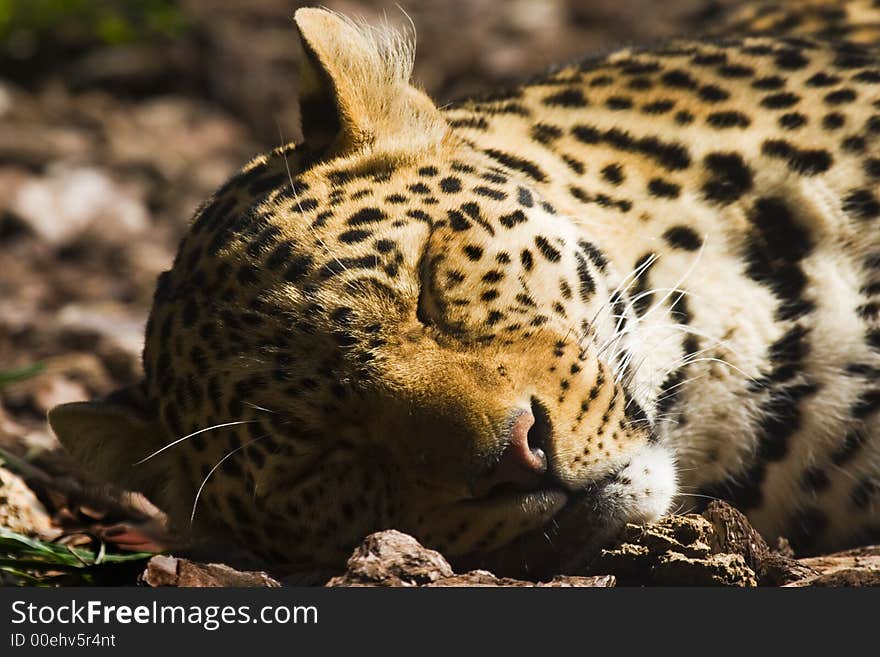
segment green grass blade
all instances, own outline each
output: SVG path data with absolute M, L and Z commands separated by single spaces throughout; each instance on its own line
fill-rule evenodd
M 43 541 L 25 536 L 0 527 L 0 565 L 16 563 L 20 565 L 27 564 L 44 568 L 77 569 L 139 561 L 148 559 L 153 554 L 144 552 L 120 553 L 108 553 L 102 548 L 97 554 L 91 550 Z
M 152 555 L 151 553 L 108 553 L 103 542 L 97 554 L 91 550 L 43 541 L 25 536 L 0 527 L 0 586 L 74 586 L 107 584 L 116 585 L 133 581 L 138 571 Z
M 22 381 L 32 377 L 43 371 L 44 367 L 44 363 L 35 363 L 3 371 L 0 371 L 0 388 L 16 382 Z

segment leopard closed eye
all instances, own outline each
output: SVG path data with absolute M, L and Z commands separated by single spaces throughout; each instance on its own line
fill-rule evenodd
M 784 534 L 801 553 L 838 548 L 880 537 L 880 296 L 880 55 L 880 10 L 867 0 L 748 5 L 712 38 L 672 41 L 652 49 L 628 49 L 552 71 L 518 87 L 440 109 L 410 82 L 413 52 L 408 40 L 391 30 L 366 27 L 323 9 L 300 9 L 294 17 L 305 51 L 301 79 L 302 140 L 255 158 L 197 211 L 171 270 L 160 276 L 146 334 L 143 383 L 99 401 L 63 405 L 50 412 L 51 425 L 68 451 L 96 476 L 148 494 L 195 534 L 231 536 L 271 561 L 337 568 L 366 533 L 398 528 L 459 561 L 513 574 L 571 570 L 628 522 L 646 522 L 717 496 L 739 507 L 769 540 Z

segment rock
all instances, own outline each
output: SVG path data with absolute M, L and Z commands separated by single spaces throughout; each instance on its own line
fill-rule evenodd
M 694 558 L 675 552 L 668 552 L 660 556 L 652 571 L 652 583 L 661 586 L 724 586 L 757 587 L 757 579 L 753 570 L 747 566 L 744 557 L 738 554 L 721 553 L 699 558 Z
M 0 118 L 3 118 L 11 112 L 14 102 L 14 91 L 11 86 L 1 81 L 0 82 Z
M 591 572 L 615 574 L 624 584 L 679 586 L 791 586 L 880 586 L 880 546 L 797 560 L 792 558 L 786 540 L 777 541 L 777 551 L 772 551 L 744 515 L 726 503 L 713 501 L 702 515 L 669 516 L 645 527 L 628 525 L 622 534 L 618 545 L 603 551 L 590 568 Z
M 44 166 L 50 162 L 66 158 L 82 158 L 88 154 L 91 146 L 87 137 L 78 130 L 47 125 L 35 125 L 19 122 L 15 130 L 0 130 L 0 161 L 11 162 L 35 168 Z
M 55 317 L 55 336 L 58 342 L 66 347 L 95 354 L 114 378 L 123 380 L 135 378 L 141 367 L 141 355 L 143 347 L 146 316 L 119 303 L 106 302 L 93 304 L 71 303 L 62 307 Z
M 500 578 L 489 572 L 484 570 L 475 570 L 462 574 L 454 575 L 442 578 L 434 582 L 426 584 L 426 586 L 433 587 L 535 587 L 536 583 L 509 578 Z
M 20 476 L 0 466 L 0 525 L 14 532 L 29 536 L 45 537 L 54 533 L 50 517 L 44 506 Z
M 147 318 L 139 314 L 133 314 L 131 310 L 118 303 L 105 302 L 100 304 L 90 304 L 70 303 L 61 308 L 56 317 L 59 328 L 64 332 L 75 334 L 94 334 L 113 341 L 120 349 L 139 356 L 143 348 L 145 323 Z M 64 341 L 64 334 L 60 339 Z
M 475 570 L 456 575 L 442 555 L 421 545 L 415 538 L 395 530 L 388 530 L 369 535 L 354 551 L 349 561 L 346 573 L 329 581 L 326 586 L 384 586 L 477 587 L 613 587 L 617 580 L 611 575 L 586 577 L 574 576 L 559 576 L 548 582 L 535 582 L 506 578 L 500 578 L 485 570 Z
M 812 570 L 816 574 L 784 584 L 788 587 L 820 586 L 825 587 L 854 586 L 880 586 L 880 546 L 868 546 L 862 548 L 815 557 L 797 560 L 800 564 Z
M 70 243 L 87 229 L 93 229 L 105 236 L 128 236 L 142 232 L 149 226 L 146 208 L 100 170 L 88 167 L 59 167 L 50 168 L 48 177 L 32 179 L 21 185 L 12 203 L 12 211 L 27 223 L 32 231 L 52 245 L 61 246 Z
M 610 575 L 589 577 L 569 576 L 558 576 L 549 582 L 534 582 L 509 578 L 500 578 L 487 571 L 481 570 L 475 570 L 459 575 L 443 578 L 426 586 L 433 587 L 532 587 L 555 588 L 601 588 L 614 587 L 616 582 L 615 577 Z
M 630 543 L 622 543 L 612 549 L 602 550 L 599 556 L 590 566 L 590 572 L 605 572 L 612 573 L 624 582 L 635 582 L 650 576 L 650 570 L 657 559 L 646 546 Z
M 715 539 L 711 523 L 699 516 L 689 514 L 667 516 L 655 523 L 647 526 L 627 525 L 623 534 L 624 541 L 638 544 L 644 546 L 652 553 L 659 553 L 667 551 L 675 551 L 693 557 L 704 557 L 713 552 L 710 544 Z
M 40 385 L 35 387 L 33 398 L 35 408 L 43 414 L 58 405 L 70 402 L 85 401 L 89 399 L 89 394 L 84 386 L 63 376 L 45 377 L 40 380 Z
M 425 548 L 411 536 L 395 530 L 387 530 L 369 535 L 355 550 L 347 563 L 347 570 L 345 574 L 330 581 L 327 586 L 416 586 L 430 583 L 454 575 L 451 566 L 439 552 Z
M 599 576 L 559 576 L 555 577 L 550 582 L 538 583 L 538 587 L 559 588 L 567 588 L 572 587 L 583 588 L 587 587 L 604 588 L 616 587 L 616 578 L 612 575 L 601 575 Z
M 150 559 L 145 570 L 140 579 L 143 584 L 153 587 L 173 586 L 180 587 L 266 587 L 273 588 L 282 585 L 263 571 L 239 571 L 222 564 L 203 564 L 164 555 L 156 555 Z
M 122 112 L 113 113 L 108 120 L 107 138 L 114 158 L 123 166 L 148 164 L 164 181 L 177 181 L 186 180 L 189 185 L 197 187 L 199 193 L 206 193 L 223 183 L 241 164 L 237 153 L 243 142 L 245 147 L 248 137 L 240 124 L 231 120 L 211 105 L 180 97 L 160 97 L 146 100 Z M 158 142 L 164 144 L 162 149 L 155 149 Z
M 124 93 L 155 89 L 166 77 L 185 78 L 194 73 L 190 70 L 194 56 L 192 44 L 163 41 L 156 43 L 115 44 L 96 48 L 66 67 L 65 71 L 68 81 L 74 88 L 109 87 Z
M 717 501 L 711 501 L 702 515 L 712 526 L 713 530 L 710 541 L 713 553 L 728 553 L 741 555 L 749 567 L 756 570 L 761 562 L 770 556 L 770 549 L 764 539 L 750 524 L 745 515 L 725 502 Z
M 91 353 L 70 352 L 61 356 L 50 357 L 39 361 L 40 369 L 33 375 L 26 379 L 9 384 L 3 388 L 3 402 L 8 408 L 25 409 L 44 419 L 48 410 L 61 403 L 86 400 L 109 389 L 111 384 L 107 371 L 100 360 Z
M 185 560 L 178 560 L 178 587 L 223 587 L 274 588 L 282 585 L 263 571 L 238 571 L 223 564 L 201 564 Z
M 646 526 L 626 525 L 617 546 L 603 551 L 590 567 L 592 573 L 610 573 L 618 577 L 623 583 L 633 585 L 690 585 L 757 586 L 757 580 L 753 569 L 749 567 L 742 555 L 717 552 L 724 542 L 717 534 L 713 523 L 698 514 L 662 517 L 658 522 Z
M 155 587 L 176 586 L 178 581 L 177 566 L 178 568 L 178 559 L 165 555 L 156 555 L 149 560 L 146 569 L 141 577 L 141 581 L 145 584 L 151 587 Z
M 367 586 L 424 587 L 543 587 L 550 588 L 615 587 L 619 577 L 625 585 L 670 586 L 720 586 L 753 587 L 759 585 L 812 586 L 880 586 L 880 546 L 861 549 L 798 561 L 777 553 L 768 552 L 757 564 L 758 572 L 747 563 L 747 555 L 761 552 L 738 513 L 717 507 L 710 516 L 724 528 L 736 527 L 737 531 L 716 534 L 713 523 L 698 515 L 671 516 L 644 527 L 632 525 L 627 527 L 618 546 L 605 551 L 592 567 L 596 574 L 590 576 L 558 575 L 549 581 L 539 582 L 497 576 L 483 569 L 456 574 L 442 555 L 421 545 L 415 538 L 393 529 L 369 535 L 353 552 L 344 574 L 331 578 L 327 572 L 296 573 L 282 579 L 286 584 L 340 587 Z M 261 571 L 240 571 L 228 566 L 158 555 L 151 559 L 140 580 L 148 586 L 278 586 L 280 582 Z M 711 546 L 727 546 L 738 551 L 713 552 Z M 600 573 L 596 568 L 608 568 L 610 572 Z
M 857 567 L 845 568 L 801 582 L 797 582 L 787 585 L 793 587 L 800 586 L 823 587 L 880 587 L 880 571 L 875 567 L 866 568 L 864 564 Z
M 776 553 L 772 553 L 762 560 L 755 571 L 761 586 L 782 586 L 789 583 L 818 576 L 820 572 L 790 557 Z
M 23 167 L 17 166 L 2 166 L 0 169 L 0 212 L 5 213 L 4 211 L 13 203 L 20 189 L 34 179 L 34 176 Z M 8 220 L 8 216 L 3 219 Z

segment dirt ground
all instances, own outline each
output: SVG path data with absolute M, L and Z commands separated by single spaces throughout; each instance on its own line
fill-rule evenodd
M 0 459 L 24 477 L 27 487 L 16 485 L 31 512 L 18 524 L 73 545 L 92 545 L 121 519 L 156 513 L 144 500 L 119 500 L 85 484 L 59 449 L 44 419 L 52 406 L 104 394 L 139 377 L 143 329 L 157 275 L 171 264 L 177 243 L 198 203 L 252 156 L 297 134 L 296 40 L 291 17 L 298 3 L 281 0 L 180 0 L 172 8 L 184 26 L 173 33 L 108 43 L 70 28 L 64 17 L 49 25 L 0 31 Z M 672 35 L 697 33 L 735 0 L 413 0 L 396 2 L 333 0 L 325 5 L 348 14 L 418 29 L 416 78 L 439 103 L 520 80 L 551 65 L 630 43 L 645 43 Z M 0 525 L 13 523 L 0 510 Z

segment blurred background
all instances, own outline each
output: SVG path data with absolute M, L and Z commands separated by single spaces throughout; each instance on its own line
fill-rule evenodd
M 297 131 L 296 38 L 291 16 L 300 3 L 284 0 L 0 0 L 0 465 L 0 525 L 73 532 L 108 523 L 127 512 L 83 494 L 77 478 L 58 451 L 45 422 L 45 412 L 56 404 L 99 396 L 139 378 L 142 334 L 157 274 L 170 265 L 179 238 L 196 206 L 252 155 L 295 137 Z M 369 21 L 416 26 L 418 38 L 415 78 L 439 103 L 520 80 L 551 65 L 628 44 L 651 42 L 667 36 L 698 33 L 737 0 L 459 0 L 325 1 L 328 7 Z M 16 511 L 3 501 L 13 488 L 21 498 Z M 27 488 L 9 473 L 12 469 L 25 477 Z M 27 507 L 32 517 L 14 520 Z

